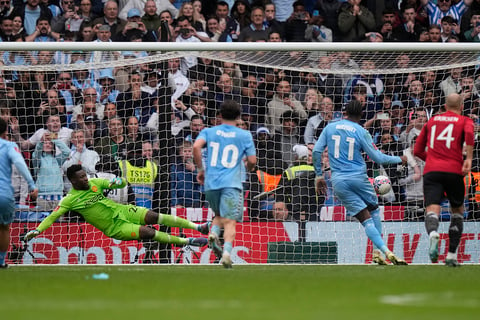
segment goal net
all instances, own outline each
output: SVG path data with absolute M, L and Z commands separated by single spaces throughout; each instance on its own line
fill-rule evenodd
M 101 48 L 87 44 L 64 43 L 10 43 L 3 46 L 0 67 L 0 114 L 9 123 L 8 138 L 18 144 L 40 191 L 39 199 L 33 203 L 28 197 L 26 181 L 14 170 L 16 213 L 12 226 L 9 264 L 34 264 L 219 263 L 209 248 L 179 247 L 145 241 L 118 241 L 106 237 L 74 211 L 64 215 L 47 230 L 27 244 L 20 241 L 26 231 L 34 228 L 55 209 L 59 201 L 72 187 L 65 174 L 70 165 L 81 164 L 89 176 L 108 179 L 120 175 L 129 181 L 128 187 L 109 192 L 107 196 L 121 203 L 132 203 L 201 223 L 212 220 L 213 213 L 196 178 L 197 173 L 192 163 L 192 145 L 200 130 L 221 123 L 218 111 L 224 100 L 235 100 L 243 107 L 238 126 L 251 132 L 257 149 L 258 164 L 254 172 L 243 172 L 244 198 L 244 221 L 238 224 L 232 257 L 234 263 L 340 263 L 367 264 L 372 262 L 372 245 L 359 222 L 348 216 L 330 186 L 325 196 L 315 195 L 311 151 L 325 125 L 342 118 L 342 107 L 354 98 L 364 105 L 362 125 L 370 131 L 378 149 L 393 155 L 408 154 L 424 123 L 434 114 L 441 111 L 446 94 L 457 92 L 464 97 L 464 112 L 479 124 L 480 106 L 479 45 L 432 44 L 404 46 L 372 43 L 345 44 L 249 43 L 226 44 L 110 43 Z M 425 164 L 411 156 L 408 166 L 381 166 L 366 158 L 369 178 L 385 174 L 391 181 L 391 191 L 379 197 L 384 242 L 400 257 L 411 263 L 428 263 L 428 238 L 424 229 L 424 210 L 421 173 Z M 458 260 L 463 263 L 480 263 L 479 238 L 480 166 L 476 147 L 472 172 L 466 176 L 465 221 L 464 233 L 458 251 Z M 448 247 L 448 201 L 442 207 L 440 230 L 440 261 L 445 259 Z M 153 225 L 156 229 L 184 237 L 201 236 L 199 232 Z M 326 182 L 330 181 L 328 157 L 323 157 Z

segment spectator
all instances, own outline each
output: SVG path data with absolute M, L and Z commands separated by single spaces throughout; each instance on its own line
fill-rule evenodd
M 99 101 L 101 104 L 105 104 L 109 102 L 113 102 L 115 103 L 120 92 L 114 88 L 115 78 L 113 74 L 111 69 L 101 69 L 99 72 L 98 80 L 99 86 L 95 89 L 97 89 L 97 93 L 99 97 Z
M 216 106 L 214 109 L 219 110 L 222 103 L 227 100 L 233 100 L 240 103 L 241 101 L 240 91 L 233 85 L 233 81 L 231 76 L 227 73 L 223 73 L 219 78 L 216 84 L 215 102 Z
M 233 17 L 229 16 L 229 4 L 225 1 L 218 1 L 216 5 L 216 15 L 219 19 L 221 24 L 223 18 L 225 22 L 225 26 L 223 34 L 220 37 L 221 40 L 227 37 L 227 35 L 231 37 L 232 41 L 238 41 L 238 36 L 240 32 L 240 26 L 238 22 Z
M 244 77 L 242 84 L 241 93 L 241 102 L 240 100 L 242 106 L 249 106 L 253 109 L 255 109 L 250 120 L 256 126 L 260 124 L 264 124 L 267 111 L 266 107 L 267 103 L 266 99 L 263 93 L 264 91 L 264 83 L 258 80 L 256 76 L 250 74 Z
M 264 6 L 265 18 L 264 24 L 273 32 L 274 31 L 280 35 L 280 38 L 284 38 L 284 23 L 277 20 L 276 17 L 276 9 L 275 4 L 270 2 L 270 3 L 266 2 Z
M 192 142 L 184 140 L 178 149 L 178 157 L 176 162 L 170 167 L 170 204 L 172 207 L 183 208 L 198 208 L 202 207 L 203 201 L 203 195 L 201 191 L 202 189 L 196 178 L 197 173 L 196 168 L 193 162 L 193 155 Z
M 415 80 L 410 83 L 408 91 L 405 94 L 401 95 L 401 101 L 403 105 L 408 110 L 412 110 L 412 109 L 420 106 L 424 91 L 423 84 L 420 80 Z
M 122 30 L 115 37 L 111 37 L 113 41 L 125 42 L 142 41 L 155 41 L 158 39 L 152 33 L 148 31 L 146 27 L 142 21 L 141 12 L 139 9 L 133 8 L 128 11 L 127 16 L 127 22 L 124 26 Z M 121 53 L 131 53 L 135 57 L 142 57 L 147 55 L 145 51 L 124 51 Z M 124 54 L 124 58 L 126 55 Z
M 126 137 L 126 141 L 128 145 L 127 147 L 129 151 L 133 151 L 140 155 L 142 148 L 142 142 L 152 142 L 152 138 L 148 132 L 142 132 L 142 128 L 140 128 L 138 120 L 135 116 L 130 116 L 126 121 L 126 130 L 127 128 Z
M 93 21 L 99 16 L 94 12 L 93 8 L 94 9 L 92 5 L 92 0 L 80 0 L 80 4 L 78 8 L 77 14 L 79 15 L 79 18 L 83 20 L 82 24 L 86 22 L 88 23 Z
M 452 0 L 439 0 L 435 3 L 434 1 L 430 0 L 421 0 L 421 4 L 426 8 L 429 20 L 429 25 L 441 25 L 441 19 L 446 16 L 450 16 L 457 21 L 460 21 L 467 8 L 471 4 L 473 0 L 461 0 L 456 3 L 452 5 Z
M 23 25 L 23 17 L 17 13 L 18 14 L 12 14 L 12 23 L 13 21 L 12 28 L 12 36 L 17 40 L 25 41 L 25 38 L 27 35 L 26 31 Z
M 440 25 L 432 25 L 428 27 L 429 41 L 432 42 L 442 42 L 441 39 L 441 29 Z
M 296 120 L 298 125 L 299 121 L 307 120 L 307 114 L 302 105 L 300 101 L 296 100 L 291 91 L 291 83 L 286 79 L 280 81 L 277 83 L 275 93 L 272 100 L 267 104 L 268 115 L 266 123 L 269 125 L 269 129 L 274 132 L 281 129 L 282 126 L 281 121 L 281 116 L 287 111 L 295 111 L 298 118 Z
M 67 160 L 63 163 L 62 167 L 65 172 L 70 166 L 74 164 L 81 164 L 85 171 L 90 177 L 94 177 L 96 172 L 96 166 L 100 159 L 98 153 L 92 150 L 88 149 L 85 143 L 85 135 L 84 131 L 79 129 L 72 132 L 71 138 L 71 142 L 70 153 Z M 66 186 L 65 190 L 68 192 L 70 188 L 64 179 L 65 186 Z
M 293 11 L 291 15 L 287 20 L 285 24 L 285 40 L 288 42 L 304 42 L 307 25 L 310 19 L 310 13 L 305 10 L 305 6 L 302 0 L 293 2 Z
M 25 41 L 30 42 L 57 42 L 60 38 L 60 34 L 52 31 L 49 21 L 47 17 L 39 17 L 36 22 L 36 26 L 34 31 L 25 37 Z M 35 0 L 33 1 L 39 1 Z
M 182 16 L 186 17 L 190 22 L 191 26 L 197 31 L 205 31 L 204 26 L 201 21 L 198 20 L 199 16 L 194 9 L 193 4 L 192 2 L 188 1 L 187 2 L 183 2 L 181 6 L 177 15 L 177 19 Z
M 0 19 L 0 40 L 3 42 L 9 42 L 14 41 L 17 39 L 16 38 L 13 34 L 13 21 L 11 17 L 7 16 L 1 16 Z
M 90 56 L 89 62 L 94 63 L 103 63 L 111 61 L 116 61 L 120 55 L 120 52 L 116 51 L 93 51 Z M 96 30 L 97 39 L 93 41 L 100 43 L 104 42 L 112 42 L 112 36 L 111 27 L 106 24 L 98 26 L 95 26 L 94 30 Z M 95 73 L 95 80 L 99 76 Z M 112 0 L 107 3 L 113 2 Z
M 412 5 L 406 5 L 402 7 L 401 11 L 403 18 L 403 23 L 399 25 L 393 29 L 393 34 L 395 38 L 399 41 L 405 42 L 409 42 L 418 41 L 421 33 L 424 27 L 419 23 L 418 23 L 416 19 L 417 15 L 415 7 Z
M 275 149 L 282 154 L 282 159 L 287 165 L 291 165 L 295 159 L 295 153 L 293 150 L 293 146 L 297 144 L 303 144 L 303 138 L 300 134 L 300 130 L 299 123 L 300 120 L 297 112 L 290 110 L 283 112 L 280 118 L 281 127 L 275 131 L 273 138 Z
M 21 4 L 15 8 L 12 14 L 15 18 L 17 16 L 21 17 L 25 31 L 26 36 L 32 35 L 37 29 L 37 20 L 41 17 L 45 17 L 49 24 L 52 18 L 52 14 L 46 5 L 40 4 L 40 0 L 27 0 L 26 2 Z
M 315 74 L 316 80 L 316 87 L 320 93 L 324 96 L 329 96 L 333 98 L 336 104 L 341 102 L 342 91 L 343 87 L 342 79 L 333 73 L 327 72 L 332 69 L 332 56 L 325 55 L 318 58 L 317 68 L 324 71 L 317 74 Z
M 334 106 L 332 99 L 328 97 L 324 97 L 320 103 L 320 107 L 317 114 L 310 116 L 305 127 L 304 136 L 304 141 L 307 146 L 312 149 L 323 129 L 333 118 L 333 114 Z
M 142 15 L 141 20 L 145 26 L 148 31 L 152 31 L 157 32 L 157 31 L 160 27 L 162 19 L 160 17 L 157 13 L 157 9 L 156 4 L 154 0 L 148 0 L 144 2 L 146 3 L 145 4 L 143 9 L 144 11 L 143 17 Z
M 63 34 L 67 31 L 77 32 L 80 28 L 80 26 L 83 21 L 83 19 L 79 16 L 75 7 L 74 0 L 61 0 L 60 3 L 60 11 L 58 15 L 54 15 L 52 19 L 52 30 L 58 33 Z
M 68 146 L 70 142 L 70 138 L 72 130 L 66 127 L 62 127 L 59 115 L 51 115 L 47 117 L 46 125 L 46 129 L 42 128 L 37 130 L 31 137 L 25 140 L 20 136 L 19 132 L 19 128 L 16 126 L 11 126 L 12 133 L 14 138 L 19 144 L 20 148 L 24 150 L 28 150 L 34 147 L 38 143 L 44 140 L 44 136 L 48 137 L 52 137 L 52 139 L 56 139 L 61 140 L 64 144 Z M 57 148 L 56 156 L 60 154 L 61 150 Z
M 339 10 L 338 19 L 338 25 L 341 36 L 339 38 L 343 41 L 359 41 L 364 39 L 366 33 L 375 29 L 375 19 L 373 13 L 360 4 L 361 0 L 348 0 L 348 2 L 343 3 Z
M 113 162 L 126 158 L 127 150 L 127 146 L 126 139 L 124 133 L 124 128 L 122 119 L 115 117 L 108 120 L 108 136 L 103 137 L 95 140 L 94 149 L 99 155 L 102 163 L 106 163 Z
M 247 39 L 251 39 L 253 41 L 265 41 L 268 39 L 268 35 L 270 30 L 264 23 L 265 16 L 263 8 L 259 7 L 254 7 L 251 12 L 251 23 L 242 28 L 238 40 L 239 42 L 243 42 Z M 237 0 L 236 3 L 240 3 Z
M 145 1 L 143 0 L 128 0 L 124 6 L 122 8 L 119 14 L 119 18 L 123 20 L 126 20 L 128 11 L 133 8 L 135 8 L 141 11 L 143 10 L 145 5 Z M 176 16 L 178 13 L 178 9 L 173 6 L 169 0 L 156 0 L 155 3 L 156 1 L 157 14 L 161 15 L 160 13 L 164 11 L 169 11 L 172 16 Z
M 406 219 L 413 220 L 423 218 L 424 214 L 423 210 L 424 206 L 423 179 L 423 171 L 425 164 L 420 158 L 414 156 L 413 154 L 416 138 L 416 136 L 412 138 L 410 146 L 403 150 L 403 155 L 407 156 L 407 164 L 408 164 L 406 176 L 398 179 L 398 185 L 404 188 L 404 195 L 403 205 L 407 207 L 406 211 L 407 215 Z
M 67 124 L 67 118 L 65 105 L 61 104 L 59 99 L 58 92 L 54 89 L 52 89 L 47 91 L 46 97 L 40 103 L 36 112 L 37 117 L 35 123 L 36 130 L 44 125 L 50 115 L 57 115 L 60 117 L 61 125 L 66 128 Z
M 332 30 L 324 25 L 325 17 L 320 14 L 316 11 L 312 17 L 311 17 L 305 30 L 305 35 L 304 37 L 306 41 L 317 42 L 333 42 L 333 35 Z
M 462 67 L 457 67 L 449 70 L 449 74 L 447 78 L 441 82 L 440 82 L 439 86 L 442 92 L 442 95 L 445 97 L 452 93 L 458 93 L 462 90 L 461 86 L 461 82 L 462 72 L 463 71 Z
M 442 42 L 448 42 L 449 39 L 453 36 L 460 33 L 459 26 L 456 20 L 455 20 L 450 16 L 446 16 L 441 19 L 441 38 Z
M 480 40 L 480 35 L 479 37 L 480 31 L 480 11 L 474 11 L 476 12 L 472 12 L 470 22 L 470 28 L 465 31 L 464 34 L 465 41 L 470 42 L 479 42 Z
M 316 195 L 314 178 L 315 174 L 311 158 L 311 151 L 304 145 L 296 145 L 292 148 L 295 155 L 295 160 L 290 167 L 284 171 L 278 185 L 281 189 L 275 193 L 275 204 L 274 219 L 279 220 L 290 220 L 290 219 L 303 221 L 308 220 L 316 221 L 319 218 L 317 214 L 318 210 L 319 200 Z M 282 208 L 283 215 L 277 215 L 279 208 Z M 287 211 L 289 216 L 284 216 Z
M 153 112 L 153 102 L 150 95 L 148 93 L 141 90 L 142 80 L 142 76 L 138 73 L 135 72 L 129 75 L 129 89 L 121 93 L 117 97 L 117 115 L 125 121 L 128 117 L 134 116 L 138 117 L 141 126 L 144 126 Z
M 35 150 L 32 155 L 32 165 L 34 169 L 36 177 L 36 181 L 35 182 L 39 191 L 39 195 L 37 201 L 37 207 L 43 211 L 51 211 L 55 209 L 63 194 L 64 189 L 63 180 L 63 173 L 61 167 L 68 157 L 70 153 L 70 150 L 64 142 L 58 139 L 58 136 L 53 135 L 50 133 L 46 133 L 36 145 Z M 55 148 L 59 149 L 60 153 L 55 156 Z
M 331 70 L 355 70 L 360 69 L 359 65 L 355 60 L 351 58 L 351 52 L 342 51 L 332 55 L 330 55 L 331 59 Z M 339 77 L 342 78 L 343 86 L 347 85 L 346 84 L 354 74 L 352 73 L 342 73 Z
M 185 92 L 190 87 L 190 82 L 188 78 L 181 72 L 180 67 L 181 62 L 180 58 L 172 58 L 168 60 L 168 85 L 171 89 L 173 93 L 171 96 L 171 105 L 173 109 L 175 106 L 175 101 L 179 99 Z
M 253 19 L 252 15 L 252 11 L 253 11 L 250 6 L 250 3 L 246 0 L 236 0 L 233 5 L 230 11 L 230 15 L 239 23 L 240 30 L 241 30 L 249 26 Z M 263 23 L 263 16 L 262 14 L 262 25 Z M 262 7 L 262 11 L 263 13 L 263 9 Z
M 104 5 L 103 12 L 104 16 L 97 18 L 93 21 L 93 26 L 102 26 L 104 25 L 109 26 L 110 35 L 112 39 L 116 39 L 119 34 L 121 33 L 125 26 L 126 22 L 126 16 L 121 19 L 118 15 L 119 11 L 118 10 L 118 5 L 116 1 L 112 0 L 107 0 Z M 143 9 L 143 4 L 142 7 L 136 9 L 141 10 Z M 130 9 L 129 7 L 125 13 Z M 126 6 L 122 9 L 125 10 Z M 129 1 L 130 3 L 134 1 Z
M 13 13 L 14 7 L 11 2 L 10 0 L 5 0 L 7 1 L 2 1 L 0 4 L 0 19 L 4 17 L 9 17 L 14 18 L 10 16 Z
M 177 134 L 176 139 L 176 146 L 181 146 L 184 141 L 188 141 L 192 143 L 193 143 L 198 136 L 198 135 L 206 126 L 206 125 L 203 120 L 199 115 L 193 115 L 190 120 L 190 122 L 189 126 L 184 128 Z
M 92 21 L 87 22 L 87 20 L 84 20 L 81 25 L 78 33 L 77 34 L 77 41 L 82 42 L 90 42 L 95 40 L 96 35 Z

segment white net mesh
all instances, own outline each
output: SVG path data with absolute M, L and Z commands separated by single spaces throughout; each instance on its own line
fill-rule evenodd
M 25 182 L 18 174 L 14 177 L 17 209 L 12 229 L 10 263 L 129 263 L 134 262 L 187 263 L 215 263 L 215 257 L 208 248 L 180 248 L 149 242 L 111 240 L 85 222 L 81 216 L 73 212 L 64 216 L 45 232 L 25 246 L 20 241 L 21 233 L 34 227 L 54 209 L 71 186 L 64 173 L 71 164 L 81 164 L 91 177 L 125 176 L 131 186 L 107 195 L 122 203 L 133 203 L 198 222 L 210 221 L 212 217 L 191 161 L 191 146 L 200 129 L 220 123 L 217 112 L 223 101 L 233 99 L 241 104 L 243 112 L 239 126 L 251 131 L 257 147 L 258 166 L 255 172 L 245 174 L 244 190 L 245 196 L 244 222 L 238 225 L 233 253 L 234 263 L 371 263 L 372 247 L 359 223 L 346 216 L 343 208 L 330 189 L 326 197 L 314 196 L 312 169 L 301 171 L 300 178 L 291 179 L 286 172 L 287 168 L 301 164 L 311 164 L 297 144 L 312 147 L 325 125 L 340 118 L 343 105 L 352 99 L 360 100 L 365 107 L 363 125 L 371 132 L 377 147 L 390 154 L 402 154 L 430 116 L 441 109 L 446 94 L 460 92 L 465 98 L 465 114 L 477 120 L 480 113 L 477 75 L 478 51 L 470 47 L 465 50 L 439 51 L 398 51 L 376 46 L 372 52 L 362 48 L 343 50 L 342 44 L 322 50 L 310 50 L 304 45 L 270 51 L 263 45 L 240 46 L 238 50 L 212 46 L 209 51 L 159 51 L 165 48 L 144 45 L 133 50 L 92 52 L 84 48 L 72 48 L 68 51 L 43 51 L 43 44 L 33 44 L 28 51 L 4 51 L 0 85 L 0 113 L 9 123 L 9 137 L 19 145 L 40 190 L 39 200 L 33 204 L 27 197 Z M 392 182 L 393 190 L 380 198 L 385 243 L 401 257 L 412 263 L 428 263 L 428 242 L 423 223 L 423 198 L 421 181 L 414 177 L 424 165 L 417 159 L 407 168 L 381 166 L 368 161 L 369 176 L 387 175 Z M 478 238 L 478 180 L 480 167 L 476 151 L 472 172 L 466 179 L 466 224 L 459 250 L 459 260 L 468 263 L 479 263 L 480 250 L 473 240 Z M 441 223 L 441 260 L 446 257 L 448 223 Z M 161 230 L 184 236 L 200 236 L 195 231 L 161 228 Z M 135 177 L 152 173 L 155 178 L 142 180 Z M 448 207 L 445 203 L 442 219 L 449 220 Z M 152 194 L 146 195 L 144 188 L 151 188 Z

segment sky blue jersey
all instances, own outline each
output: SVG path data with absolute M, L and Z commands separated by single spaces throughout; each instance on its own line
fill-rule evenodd
M 203 129 L 200 133 L 196 140 L 205 140 L 207 151 L 205 166 L 205 191 L 226 188 L 232 188 L 243 189 L 242 184 L 242 175 L 243 157 L 255 155 L 256 151 L 251 133 L 231 125 L 224 124 L 214 127 Z
M 12 175 L 12 164 L 14 164 L 18 170 L 21 175 L 26 179 L 30 191 L 35 189 L 35 185 L 34 181 L 17 145 L 14 143 L 0 138 L 0 194 L 4 197 L 9 198 L 14 196 L 14 194 L 11 177 Z
M 314 147 L 313 152 L 314 165 L 316 174 L 318 176 L 322 175 L 321 155 L 326 147 L 328 147 L 328 154 L 330 166 L 332 173 L 332 179 L 339 178 L 347 178 L 353 175 L 366 175 L 366 164 L 361 152 L 366 152 L 369 157 L 375 162 L 379 164 L 393 164 L 402 162 L 401 157 L 385 155 L 377 149 L 369 132 L 360 125 L 347 119 L 339 121 L 328 124 L 324 129 Z

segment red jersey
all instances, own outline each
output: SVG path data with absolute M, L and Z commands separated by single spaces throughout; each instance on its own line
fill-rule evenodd
M 474 127 L 473 120 L 465 116 L 459 115 L 448 110 L 447 112 L 434 116 L 426 123 L 416 141 L 414 150 L 414 154 L 425 161 L 424 174 L 433 171 L 447 172 L 451 173 L 462 174 L 463 160 L 463 151 L 464 141 L 467 145 L 474 146 Z

